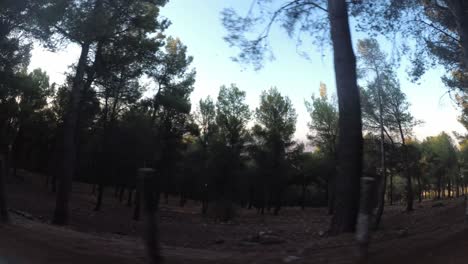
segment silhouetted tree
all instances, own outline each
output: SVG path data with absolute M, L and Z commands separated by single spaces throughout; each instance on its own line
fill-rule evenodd
M 219 204 L 220 216 L 224 222 L 233 217 L 232 204 L 235 192 L 235 180 L 241 168 L 242 162 L 241 154 L 243 153 L 245 145 L 248 135 L 247 124 L 251 117 L 251 113 L 248 106 L 245 102 L 245 92 L 240 90 L 236 85 L 232 84 L 229 86 L 222 86 L 217 97 L 216 108 L 216 123 L 218 127 L 217 141 L 213 147 L 214 151 L 213 161 L 216 166 L 216 176 L 214 186 Z
M 260 105 L 255 111 L 255 116 L 256 124 L 253 128 L 252 133 L 260 148 L 265 154 L 266 160 L 260 164 L 263 168 L 261 173 L 267 177 L 262 184 L 267 185 L 272 197 L 276 200 L 272 201 L 275 206 L 274 214 L 277 215 L 281 207 L 281 198 L 288 180 L 287 178 L 289 166 L 287 159 L 287 154 L 288 150 L 294 143 L 292 139 L 295 131 L 297 116 L 291 102 L 288 97 L 282 96 L 276 88 L 272 88 L 262 93 L 260 97 Z
M 43 32 L 46 32 L 65 40 L 79 45 L 81 49 L 80 56 L 76 66 L 74 76 L 72 80 L 70 98 L 67 108 L 63 126 L 64 141 L 62 146 L 63 150 L 61 172 L 53 223 L 61 225 L 66 224 L 68 220 L 68 204 L 76 160 L 76 133 L 82 90 L 91 84 L 95 77 L 95 69 L 93 63 L 89 71 L 89 57 L 92 53 L 99 54 L 100 45 L 111 43 L 121 36 L 133 31 L 142 34 L 159 33 L 167 27 L 167 20 L 157 20 L 159 7 L 165 4 L 165 1 L 152 2 L 142 1 L 116 1 L 90 0 L 88 1 L 56 1 L 63 5 L 63 12 L 59 13 L 54 10 L 44 13 L 41 21 L 57 21 L 51 25 L 39 23 Z M 155 41 L 159 41 L 160 35 L 156 35 Z M 98 57 L 95 55 L 95 62 Z
M 318 97 L 312 96 L 311 101 L 305 103 L 311 119 L 308 125 L 311 132 L 313 132 L 307 136 L 312 143 L 326 158 L 329 162 L 331 167 L 336 167 L 337 154 L 336 150 L 338 139 L 338 124 L 339 116 L 336 104 L 328 98 L 326 85 L 322 83 L 320 86 L 320 96 Z M 328 214 L 333 214 L 334 208 L 336 189 L 336 172 L 331 171 L 327 178 L 328 210 Z

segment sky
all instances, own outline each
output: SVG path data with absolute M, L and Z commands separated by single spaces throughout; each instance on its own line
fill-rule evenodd
M 271 34 L 270 43 L 273 49 L 275 60 L 266 62 L 261 70 L 257 71 L 232 61 L 231 57 L 236 55 L 237 50 L 230 47 L 222 38 L 227 34 L 221 23 L 220 13 L 224 8 L 233 7 L 241 14 L 247 14 L 252 0 L 171 0 L 160 12 L 173 23 L 165 33 L 178 38 L 188 47 L 188 53 L 194 57 L 193 65 L 197 72 L 195 88 L 191 97 L 193 109 L 200 99 L 209 96 L 216 99 L 220 85 L 228 85 L 233 83 L 246 92 L 246 100 L 252 111 L 258 106 L 261 92 L 275 86 L 283 94 L 290 98 L 298 115 L 295 138 L 305 142 L 308 131 L 307 123 L 311 120 L 303 103 L 314 94 L 318 94 L 320 82 L 325 83 L 330 94 L 336 90 L 331 47 L 319 47 L 303 44 L 299 50 L 307 52 L 309 60 L 300 55 L 295 41 L 289 38 L 281 28 L 274 28 Z M 444 72 L 440 67 L 429 71 L 417 84 L 410 82 L 405 72 L 405 62 L 403 66 L 397 70 L 403 92 L 405 92 L 411 105 L 410 109 L 415 118 L 425 123 L 413 129 L 415 136 L 421 140 L 428 136 L 435 135 L 443 131 L 450 132 L 455 131 L 466 133 L 466 129 L 457 122 L 459 111 L 446 93 L 446 89 L 440 79 Z M 41 68 L 48 72 L 52 82 L 63 83 L 65 74 L 69 65 L 76 62 L 79 55 L 78 47 L 71 45 L 55 53 L 50 52 L 36 45 L 32 53 L 30 69 Z M 359 38 L 367 37 L 362 33 L 353 32 L 353 43 Z M 391 49 L 390 45 L 384 43 L 383 48 L 387 53 Z

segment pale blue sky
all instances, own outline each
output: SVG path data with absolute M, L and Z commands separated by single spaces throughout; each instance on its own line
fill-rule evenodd
M 220 85 L 234 83 L 247 93 L 247 101 L 253 111 L 258 104 L 260 92 L 275 85 L 284 95 L 288 95 L 298 112 L 298 119 L 296 137 L 303 141 L 308 132 L 307 123 L 309 119 L 303 100 L 308 100 L 313 93 L 318 93 L 319 84 L 323 81 L 327 86 L 329 91 L 335 92 L 334 72 L 330 47 L 319 48 L 312 45 L 303 44 L 301 51 L 307 51 L 312 60 L 306 60 L 297 53 L 295 41 L 288 38 L 286 34 L 280 29 L 272 30 L 271 43 L 274 50 L 275 60 L 265 64 L 264 68 L 257 72 L 231 61 L 230 57 L 235 55 L 237 50 L 228 46 L 223 39 L 225 32 L 220 20 L 220 11 L 226 7 L 233 7 L 242 14 L 248 11 L 251 0 L 228 0 L 224 1 L 216 0 L 172 0 L 162 9 L 162 14 L 173 22 L 166 34 L 180 38 L 188 47 L 188 53 L 194 56 L 193 66 L 197 69 L 197 79 L 192 97 L 194 107 L 199 99 L 208 95 L 216 98 Z M 398 71 L 403 90 L 411 103 L 411 111 L 417 119 L 423 120 L 425 124 L 415 129 L 416 136 L 421 139 L 427 136 L 437 134 L 443 131 L 450 132 L 454 130 L 465 133 L 464 129 L 456 120 L 459 112 L 445 93 L 446 91 L 439 78 L 444 72 L 440 69 L 431 71 L 425 75 L 419 85 L 410 83 L 403 68 Z M 79 51 L 74 47 L 69 47 L 58 53 L 50 53 L 38 47 L 34 49 L 30 69 L 41 67 L 50 74 L 53 81 L 63 82 L 63 74 L 67 69 L 67 65 L 76 61 Z M 362 33 L 357 37 L 365 37 Z

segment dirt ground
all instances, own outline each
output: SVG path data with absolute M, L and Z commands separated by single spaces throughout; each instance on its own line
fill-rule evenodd
M 218 222 L 200 215 L 200 204 L 191 201 L 183 208 L 179 207 L 177 198 L 171 197 L 169 205 L 161 204 L 160 225 L 163 254 L 168 263 L 353 263 L 355 246 L 352 234 L 330 237 L 323 233 L 329 225 L 330 218 L 324 208 L 307 208 L 303 211 L 298 208 L 284 208 L 277 217 L 269 214 L 262 216 L 257 214 L 255 210 L 239 209 L 237 219 L 229 223 Z M 45 178 L 21 171 L 21 179 L 9 179 L 8 196 L 13 218 L 13 225 L 0 227 L 0 263 L 144 263 L 145 257 L 140 238 L 141 222 L 132 220 L 132 209 L 121 203 L 115 198 L 113 188 L 106 189 L 105 198 L 101 211 L 93 212 L 95 197 L 91 194 L 92 186 L 75 182 L 71 202 L 71 224 L 66 228 L 49 225 L 56 197 L 45 189 Z M 415 212 L 405 214 L 401 206 L 388 206 L 383 217 L 381 230 L 372 234 L 369 263 L 465 263 L 468 256 L 468 233 L 465 229 L 463 203 L 462 198 L 438 202 L 428 201 L 416 205 Z

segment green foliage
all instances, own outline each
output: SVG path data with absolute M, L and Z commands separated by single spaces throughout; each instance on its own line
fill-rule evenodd
M 422 152 L 421 161 L 421 168 L 423 172 L 423 183 L 430 188 L 432 185 L 438 192 L 437 198 L 441 198 L 441 190 L 444 190 L 444 186 L 450 187 L 451 186 L 458 186 L 461 182 L 458 159 L 459 155 L 459 152 L 450 136 L 443 132 L 437 136 L 429 137 L 424 140 L 421 145 Z
M 331 157 L 334 157 L 336 150 L 336 146 L 338 138 L 338 111 L 335 103 L 329 99 L 325 92 L 319 97 L 312 96 L 311 102 L 305 102 L 306 107 L 311 117 L 311 121 L 308 125 L 312 133 L 308 137 L 316 148 L 322 151 Z
M 256 130 L 256 134 L 264 138 L 265 142 L 270 142 L 281 141 L 283 146 L 286 147 L 291 144 L 292 137 L 295 131 L 297 117 L 296 112 L 292 105 L 291 100 L 287 97 L 283 97 L 276 88 L 271 88 L 270 90 L 262 92 L 260 99 L 260 106 L 256 109 L 255 114 L 256 121 L 259 126 Z
M 194 115 L 195 120 L 200 130 L 199 137 L 201 142 L 203 146 L 207 146 L 213 139 L 216 135 L 217 131 L 216 118 L 216 108 L 215 104 L 211 98 L 208 97 L 204 99 L 200 99 L 198 107 Z
M 236 85 L 232 84 L 229 86 L 221 86 L 217 99 L 216 108 L 216 121 L 219 131 L 220 140 L 227 146 L 233 149 L 239 154 L 248 135 L 247 124 L 251 117 L 251 112 L 248 106 L 245 102 L 245 92 L 240 90 Z
M 394 141 L 402 140 L 401 136 L 406 137 L 410 136 L 414 127 L 422 123 L 420 121 L 415 119 L 411 114 L 409 109 L 410 105 L 406 98 L 406 96 L 401 90 L 400 85 L 394 73 L 390 71 L 380 73 L 380 81 L 375 79 L 368 83 L 367 89 L 361 89 L 361 96 L 365 128 L 371 131 L 375 131 L 380 129 L 379 104 L 379 91 L 381 95 L 384 128 L 388 136 L 392 137 Z M 400 127 L 403 134 L 404 135 L 400 135 Z

